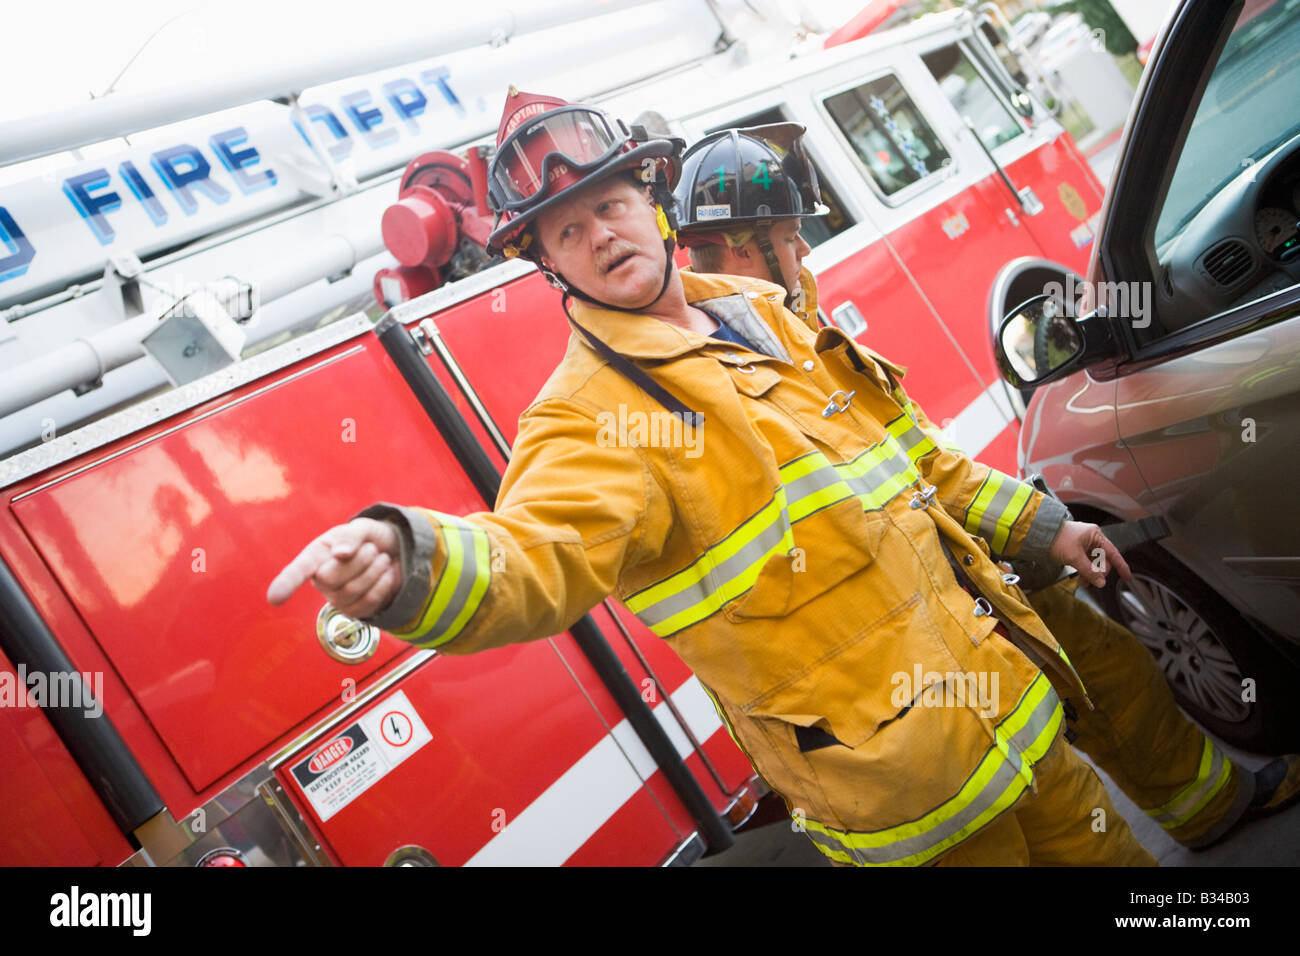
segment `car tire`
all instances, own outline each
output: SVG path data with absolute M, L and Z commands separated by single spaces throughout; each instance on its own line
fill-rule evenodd
M 1107 615 L 1130 629 L 1153 654 L 1180 706 L 1198 723 L 1226 743 L 1249 751 L 1274 754 L 1292 752 L 1300 746 L 1295 698 L 1300 672 L 1276 651 L 1230 605 L 1161 548 L 1150 543 L 1124 554 L 1135 579 L 1131 585 L 1110 574 L 1106 587 L 1095 593 Z M 1244 679 L 1254 679 L 1254 701 L 1242 701 Z

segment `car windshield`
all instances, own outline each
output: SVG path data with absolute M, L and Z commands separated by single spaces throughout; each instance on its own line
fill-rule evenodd
M 1155 245 L 1161 247 L 1174 238 L 1225 185 L 1279 145 L 1300 131 L 1300 118 L 1295 107 L 1297 85 L 1300 80 L 1300 0 L 1247 0 L 1206 88 L 1156 226 Z

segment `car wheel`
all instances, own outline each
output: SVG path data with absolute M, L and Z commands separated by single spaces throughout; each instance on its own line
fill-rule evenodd
M 1152 653 L 1180 706 L 1206 729 L 1233 746 L 1264 753 L 1282 753 L 1300 744 L 1296 729 L 1294 691 L 1299 674 L 1249 626 L 1233 608 L 1184 567 L 1156 546 L 1148 545 L 1125 554 L 1133 574 L 1133 582 L 1125 582 L 1112 575 L 1098 597 L 1107 614 L 1130 629 Z M 1253 700 L 1245 693 L 1253 680 Z

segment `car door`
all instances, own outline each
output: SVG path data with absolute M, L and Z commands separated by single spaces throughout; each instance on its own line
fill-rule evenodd
M 1117 329 L 1130 340 L 1133 360 L 1120 367 L 1115 401 L 1119 432 L 1142 476 L 1150 509 L 1167 517 L 1173 532 L 1163 546 L 1250 620 L 1300 643 L 1300 514 L 1291 495 L 1275 493 L 1300 464 L 1300 174 L 1300 105 L 1292 93 L 1300 76 L 1300 2 L 1183 5 L 1146 83 L 1132 126 L 1103 236 L 1095 293 L 1119 320 Z M 1182 119 L 1172 146 L 1168 134 L 1173 117 Z

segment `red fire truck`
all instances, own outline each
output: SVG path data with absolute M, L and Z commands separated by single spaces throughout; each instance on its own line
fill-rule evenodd
M 910 369 L 908 389 L 969 453 L 1013 471 L 1019 395 L 1005 391 L 992 360 L 991 333 L 1006 310 L 1084 267 L 1103 191 L 1065 130 L 1010 77 L 976 16 L 957 10 L 877 34 L 866 17 L 834 35 L 741 0 L 610 0 L 594 18 L 587 3 L 565 3 L 408 35 L 250 75 L 190 79 L 183 98 L 127 91 L 33 121 L 0 122 L 0 449 L 0 801 L 0 863 L 85 865 L 680 864 L 726 849 L 765 791 L 686 666 L 619 604 L 607 601 L 565 635 L 463 658 L 422 651 L 337 614 L 307 588 L 281 609 L 265 604 L 266 582 L 317 531 L 377 500 L 426 504 L 460 515 L 490 507 L 520 413 L 559 360 L 568 336 L 556 295 L 528 265 L 487 259 L 482 170 L 507 84 L 598 104 L 631 122 L 661 123 L 689 141 L 715 128 L 789 119 L 803 124 L 833 213 L 806 227 L 827 319 Z M 130 135 L 124 145 L 68 160 L 68 151 Z

